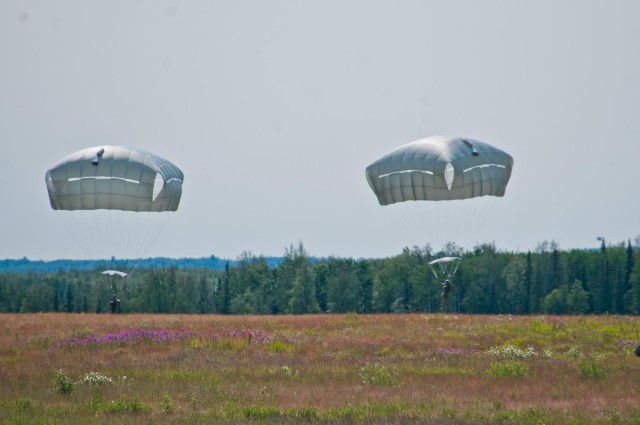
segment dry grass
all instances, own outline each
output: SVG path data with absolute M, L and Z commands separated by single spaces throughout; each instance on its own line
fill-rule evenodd
M 21 314 L 0 316 L 0 424 L 107 423 L 304 423 L 513 423 L 584 424 L 640 423 L 639 391 L 636 382 L 640 372 L 640 361 L 632 352 L 640 335 L 640 322 L 634 317 L 608 316 L 602 317 L 399 315 L 231 316 Z M 60 369 L 76 385 L 69 395 L 54 391 L 55 376 Z M 81 382 L 88 372 L 95 372 L 113 381 L 94 385 Z M 93 339 L 111 334 L 119 336 L 120 340 Z

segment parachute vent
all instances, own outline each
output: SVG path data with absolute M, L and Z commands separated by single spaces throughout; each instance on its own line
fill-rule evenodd
M 103 155 L 105 151 L 104 148 L 101 148 L 96 154 L 96 158 L 91 161 L 91 164 L 95 166 L 98 166 L 100 159 Z
M 161 192 L 164 186 L 164 179 L 159 172 L 158 174 L 157 172 L 155 179 L 153 188 L 152 201 L 155 201 L 158 196 Z
M 479 156 L 479 153 L 469 140 L 465 139 L 461 139 L 463 143 L 465 143 L 472 151 L 472 155 L 475 156 Z
M 454 168 L 451 163 L 447 163 L 444 174 L 445 181 L 448 189 L 450 191 L 452 187 L 455 174 L 455 172 Z

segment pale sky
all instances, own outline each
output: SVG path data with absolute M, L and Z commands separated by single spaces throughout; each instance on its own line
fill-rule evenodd
M 175 163 L 185 174 L 182 203 L 145 256 L 237 258 L 243 251 L 280 257 L 288 245 L 300 241 L 313 256 L 382 257 L 398 254 L 404 246 L 432 244 L 436 250 L 451 234 L 465 250 L 480 242 L 495 242 L 497 249 L 527 251 L 545 240 L 555 240 L 561 249 L 598 247 L 597 235 L 615 244 L 640 235 L 640 142 L 640 1 L 515 1 L 232 0 L 228 1 L 122 0 L 96 1 L 0 0 L 0 177 L 4 183 L 0 203 L 0 258 L 86 258 L 49 204 L 43 175 L 63 157 L 79 149 L 104 144 L 132 146 L 153 152 Z M 447 219 L 459 213 L 474 221 L 461 233 L 433 219 L 432 205 L 379 206 L 365 179 L 366 166 L 400 145 L 435 134 L 466 137 L 492 144 L 514 156 L 513 174 L 504 198 L 494 198 L 489 210 L 476 216 L 463 205 L 437 205 Z

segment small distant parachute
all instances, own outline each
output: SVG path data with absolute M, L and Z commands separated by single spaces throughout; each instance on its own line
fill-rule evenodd
M 512 157 L 504 151 L 485 143 L 471 139 L 447 136 L 431 136 L 402 146 L 379 159 L 366 168 L 366 178 L 381 206 L 408 201 L 440 201 L 459 200 L 485 196 L 503 196 L 512 171 L 513 161 Z
M 428 263 L 431 268 L 434 275 L 438 281 L 447 280 L 452 280 L 453 276 L 456 272 L 459 266 L 461 258 L 459 257 L 455 257 L 447 256 L 431 261 Z
M 118 276 L 122 278 L 126 278 L 128 275 L 127 273 L 115 270 L 106 270 L 101 273 L 101 274 L 111 276 Z
M 147 212 L 177 211 L 180 201 L 184 176 L 181 170 L 170 162 L 150 152 L 119 146 L 104 146 L 83 149 L 64 158 L 55 166 L 47 172 L 45 178 L 51 206 L 54 210 L 94 210 L 98 209 Z
M 121 290 L 128 276 L 128 274 L 124 272 L 116 270 L 106 270 L 100 273 L 102 274 L 100 275 L 114 277 L 112 278 L 119 277 L 121 282 L 117 285 L 115 282 L 111 282 L 107 283 L 105 279 L 105 285 L 107 289 L 114 293 L 116 293 Z

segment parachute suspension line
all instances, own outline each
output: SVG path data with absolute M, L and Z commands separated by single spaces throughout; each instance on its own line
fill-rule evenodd
M 418 243 L 417 240 L 423 239 L 423 232 L 417 232 L 416 229 L 424 229 L 418 221 L 418 217 L 415 213 L 411 215 L 411 205 L 401 204 L 395 204 L 382 208 L 387 218 L 386 222 L 391 223 L 395 231 L 394 233 L 398 235 L 402 246 L 401 248 L 410 247 Z M 410 220 L 410 224 L 406 222 Z
M 482 236 L 481 230 L 486 227 L 486 215 L 491 203 L 488 197 L 480 197 L 467 200 L 464 205 L 460 205 L 460 213 L 455 227 L 457 234 L 457 240 L 465 239 L 464 244 L 460 242 L 460 245 L 469 245 L 463 247 L 467 250 L 472 250 Z
M 105 287 L 109 292 L 115 295 L 121 290 L 124 284 L 128 277 L 126 273 L 120 271 L 114 270 L 106 270 L 99 274 Z M 119 277 L 120 279 L 119 285 L 113 281 Z
M 102 227 L 103 223 L 93 224 L 88 223 L 88 216 L 79 211 L 63 211 L 60 216 L 63 223 L 74 242 L 81 250 L 82 254 L 81 258 L 88 260 L 103 260 L 102 252 L 99 248 L 99 243 L 104 241 L 104 235 L 108 235 L 108 232 L 104 233 Z
M 61 222 L 74 243 L 80 250 L 80 259 L 98 261 L 100 265 L 98 267 L 103 270 L 116 268 L 127 272 L 127 276 L 114 285 L 114 277 L 102 275 L 99 278 L 108 290 L 117 292 L 121 289 L 131 273 L 136 269 L 167 226 L 174 215 L 166 212 L 160 213 L 145 213 L 125 211 L 101 210 L 99 211 L 62 211 L 58 215 Z M 127 260 L 127 264 L 119 266 L 113 262 L 112 258 L 120 261 Z
M 155 244 L 159 237 L 172 219 L 174 215 L 173 213 L 165 213 L 161 214 L 153 213 L 153 218 L 144 221 L 148 224 L 141 237 L 141 243 L 138 243 L 138 248 L 130 259 L 133 260 L 133 265 L 130 265 L 127 278 L 138 267 L 140 263 L 147 255 L 151 247 Z
M 411 201 L 386 206 L 382 208 L 387 218 L 386 222 L 394 229 L 403 246 L 410 247 L 417 246 L 424 249 L 428 243 L 434 253 L 445 255 L 460 255 L 459 250 L 450 251 L 448 244 L 452 243 L 454 248 L 458 248 L 470 251 L 479 243 L 491 243 L 491 238 L 487 239 L 486 231 L 488 227 L 490 215 L 500 199 L 486 196 L 467 200 L 425 202 Z
M 82 212 L 71 212 L 71 216 L 62 214 L 65 218 L 64 223 L 86 260 L 98 260 L 102 265 L 98 267 L 103 270 L 114 268 L 126 272 L 127 276 L 116 284 L 113 276 L 100 275 L 100 279 L 105 288 L 114 293 L 120 292 L 130 276 L 138 267 L 174 215 L 169 213 L 145 213 L 118 211 L 92 211 L 102 217 L 96 221 Z M 111 258 L 127 262 L 119 267 Z
M 447 255 L 453 255 L 458 253 L 452 252 L 445 252 L 446 244 L 453 243 L 458 246 L 461 242 L 460 238 L 466 234 L 460 231 L 464 208 L 456 201 L 447 202 L 439 201 L 432 202 L 411 202 L 415 207 L 412 212 L 416 223 L 416 229 L 423 240 L 422 245 L 426 245 L 428 243 L 435 253 L 442 252 Z
M 437 281 L 441 280 L 440 279 L 434 267 L 430 265 L 430 269 L 432 272 Z
M 445 245 L 449 242 L 456 242 L 456 237 L 455 233 L 452 233 L 452 224 L 456 223 L 449 210 L 451 206 L 440 201 L 436 201 L 431 203 L 425 204 L 427 214 L 424 215 L 425 225 L 428 230 L 429 228 L 429 238 L 435 252 L 440 252 L 444 250 Z
M 76 214 L 70 211 L 64 211 L 56 215 L 65 228 L 67 233 L 71 238 L 74 244 L 86 255 L 89 253 L 90 246 L 87 235 L 81 231 L 80 227 L 77 224 L 72 216 L 75 216 Z

